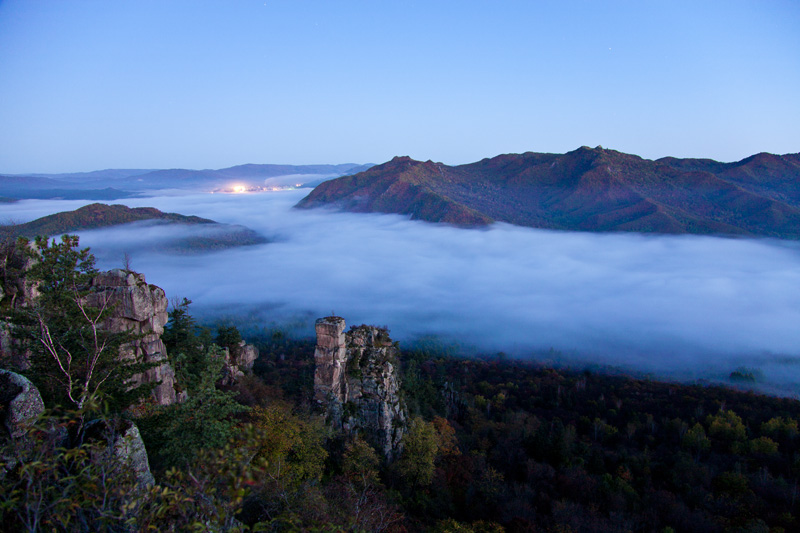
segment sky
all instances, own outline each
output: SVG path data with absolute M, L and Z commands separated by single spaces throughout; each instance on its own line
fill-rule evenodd
M 213 322 L 221 318 L 234 319 L 248 338 L 253 328 L 298 326 L 299 334 L 313 336 L 314 319 L 336 313 L 350 324 L 388 325 L 393 338 L 408 348 L 419 336 L 431 335 L 458 343 L 466 353 L 503 351 L 514 356 L 550 360 L 550 347 L 560 352 L 556 363 L 614 367 L 679 379 L 725 379 L 739 367 L 758 370 L 768 391 L 797 396 L 800 392 L 800 327 L 800 291 L 786 289 L 800 286 L 800 247 L 797 242 L 709 237 L 559 232 L 496 224 L 485 230 L 468 230 L 411 220 L 404 216 L 290 209 L 307 190 L 248 194 L 211 194 L 187 193 L 121 200 L 130 207 L 147 206 L 246 225 L 270 239 L 266 244 L 200 255 L 166 254 L 151 250 L 154 244 L 194 233 L 201 227 L 135 225 L 80 233 L 82 246 L 90 246 L 102 269 L 122 267 L 124 254 L 128 252 L 132 268 L 145 274 L 148 282 L 162 287 L 170 300 L 192 299 L 192 315 Z M 23 200 L 5 207 L 20 222 L 81 206 L 87 201 Z
M 800 6 L 795 0 L 638 2 L 630 1 L 331 1 L 75 0 L 0 0 L 0 173 L 73 172 L 112 168 L 218 168 L 247 163 L 313 164 L 385 162 L 397 154 L 458 165 L 504 153 L 529 151 L 565 153 L 582 145 L 607 147 L 646 157 L 705 157 L 732 162 L 757 152 L 792 153 L 800 151 Z

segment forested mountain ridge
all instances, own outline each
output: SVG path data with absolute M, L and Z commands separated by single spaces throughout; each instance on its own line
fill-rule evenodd
M 654 161 L 609 149 L 582 147 L 566 154 L 533 153 L 507 154 L 465 165 L 453 166 L 398 157 L 360 173 L 322 183 L 297 205 L 303 208 L 334 206 L 351 212 L 380 212 L 410 215 L 414 219 L 465 226 L 483 226 L 495 221 L 540 228 L 579 231 L 619 231 L 766 236 L 793 239 L 800 239 L 800 154 L 776 155 L 761 153 L 734 163 L 720 163 L 712 160 L 665 158 Z
M 0 226 L 0 235 L 22 236 L 32 238 L 39 236 L 56 236 L 62 234 L 117 226 L 137 222 L 151 221 L 155 223 L 193 225 L 201 225 L 213 231 L 205 235 L 194 235 L 172 245 L 173 249 L 195 250 L 216 249 L 264 243 L 268 240 L 251 229 L 236 225 L 221 224 L 209 219 L 172 213 L 166 213 L 151 207 L 130 208 L 123 205 L 113 205 L 94 203 L 72 211 L 56 213 L 25 223 Z
M 175 213 L 165 213 L 157 209 L 148 207 L 132 208 L 117 204 L 113 205 L 94 203 L 72 211 L 61 212 L 45 216 L 30 222 L 13 225 L 13 230 L 20 235 L 32 238 L 38 235 L 44 235 L 48 236 L 91 229 L 95 229 L 146 220 L 157 220 L 187 224 L 215 224 L 213 220 L 203 218 L 195 216 L 187 216 Z

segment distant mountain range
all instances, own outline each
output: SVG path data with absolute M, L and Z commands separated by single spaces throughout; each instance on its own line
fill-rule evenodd
M 13 199 L 30 198 L 55 198 L 109 200 L 136 196 L 145 190 L 180 189 L 211 189 L 228 186 L 234 182 L 250 187 L 269 185 L 268 180 L 285 176 L 296 176 L 292 183 L 312 187 L 327 179 L 365 170 L 372 165 L 345 164 L 333 165 L 297 165 L 247 164 L 216 170 L 163 169 L 112 169 L 81 173 L 53 174 L 0 175 L 0 196 Z
M 663 158 L 654 161 L 609 149 L 583 147 L 565 154 L 535 153 L 507 154 L 465 165 L 453 166 L 398 157 L 359 173 L 327 181 L 319 185 L 296 206 L 302 208 L 333 206 L 350 212 L 376 212 L 406 214 L 415 219 L 470 227 L 483 226 L 498 221 L 529 227 L 579 231 L 629 231 L 640 232 L 745 235 L 800 239 L 800 154 L 776 155 L 761 153 L 734 163 L 722 163 L 708 159 Z
M 32 238 L 39 236 L 57 236 L 63 234 L 111 227 L 140 222 L 150 222 L 154 224 L 179 224 L 196 226 L 202 225 L 201 231 L 194 232 L 175 241 L 158 244 L 162 250 L 173 251 L 206 251 L 264 243 L 268 240 L 254 231 L 240 225 L 221 224 L 209 219 L 172 213 L 165 213 L 152 207 L 132 208 L 122 205 L 110 205 L 95 203 L 80 208 L 76 210 L 49 215 L 24 224 L 0 226 L 0 236 L 21 236 Z

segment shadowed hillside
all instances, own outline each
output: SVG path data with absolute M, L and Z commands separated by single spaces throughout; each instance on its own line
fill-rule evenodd
M 502 155 L 467 165 L 451 166 L 399 157 L 363 172 L 322 183 L 297 205 L 303 208 L 334 206 L 348 211 L 408 214 L 414 219 L 468 226 L 481 226 L 495 221 L 540 228 L 586 231 L 621 231 L 766 236 L 800 239 L 800 155 L 757 154 L 736 163 L 720 163 L 712 160 L 666 158 L 654 161 L 608 149 L 582 147 L 566 154 L 523 153 Z
M 148 207 L 132 208 L 122 205 L 111 205 L 94 203 L 75 210 L 46 216 L 27 223 L 0 227 L 0 232 L 7 235 L 20 236 L 32 238 L 38 236 L 54 236 L 62 234 L 110 227 L 139 222 L 150 222 L 156 224 L 178 224 L 196 226 L 201 225 L 208 228 L 208 232 L 189 236 L 171 245 L 170 251 L 202 251 L 265 243 L 267 239 L 248 228 L 236 225 L 220 224 L 212 220 L 194 216 L 187 216 L 175 213 L 165 213 L 157 209 Z

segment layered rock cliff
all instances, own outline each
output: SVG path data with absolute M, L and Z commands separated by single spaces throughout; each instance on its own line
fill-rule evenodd
M 332 316 L 316 320 L 317 345 L 315 351 L 315 380 L 314 384 L 315 400 L 323 410 L 333 429 L 349 434 L 362 433 L 387 459 L 391 459 L 398 450 L 406 425 L 407 416 L 399 394 L 400 385 L 397 360 L 398 350 L 391 340 L 386 329 L 364 325 L 352 328 L 345 333 L 345 320 L 340 317 Z
M 166 360 L 167 351 L 161 338 L 168 318 L 167 308 L 168 302 L 164 291 L 158 286 L 146 284 L 145 275 L 125 270 L 116 269 L 96 275 L 92 281 L 92 292 L 87 296 L 88 304 L 95 307 L 110 306 L 113 316 L 103 324 L 103 328 L 116 332 L 133 332 L 137 337 L 135 341 L 121 347 L 120 358 L 132 359 L 139 356 L 144 363 L 155 363 L 157 365 L 133 377 L 133 385 L 161 382 L 153 389 L 153 398 L 158 404 L 167 405 L 174 403 L 180 399 L 175 390 L 175 372 Z

